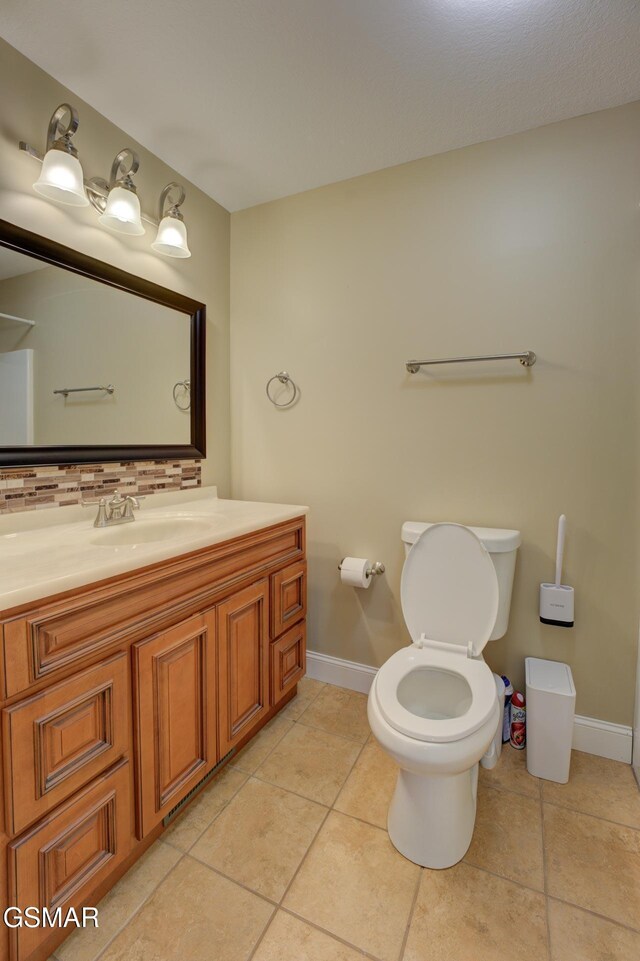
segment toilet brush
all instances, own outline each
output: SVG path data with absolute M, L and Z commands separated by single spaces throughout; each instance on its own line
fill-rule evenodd
M 566 525 L 566 517 L 563 513 L 559 518 L 557 539 L 555 584 L 544 583 L 540 584 L 540 621 L 545 624 L 557 626 L 570 627 L 574 626 L 574 588 L 561 583 Z

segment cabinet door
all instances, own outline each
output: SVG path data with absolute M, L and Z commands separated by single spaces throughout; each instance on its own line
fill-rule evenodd
M 264 579 L 239 592 L 218 606 L 219 678 L 220 753 L 223 757 L 269 710 L 269 699 L 268 580 Z
M 138 834 L 142 838 L 214 767 L 218 759 L 216 737 L 215 617 L 213 611 L 189 619 L 173 628 L 133 645 L 136 715 Z
M 68 910 L 93 903 L 91 894 L 127 857 L 131 848 L 130 774 L 128 761 L 124 760 L 64 805 L 49 814 L 25 835 L 10 844 L 8 849 L 9 903 L 23 910 L 27 907 L 47 908 L 52 914 L 60 908 L 63 921 Z M 51 927 L 20 927 L 10 931 L 10 954 L 12 961 L 26 960 L 51 933 Z

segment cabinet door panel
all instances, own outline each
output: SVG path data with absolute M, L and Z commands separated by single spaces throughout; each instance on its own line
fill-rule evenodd
M 22 909 L 33 906 L 53 912 L 61 907 L 63 920 L 69 908 L 89 904 L 91 893 L 129 854 L 131 847 L 130 774 L 128 761 L 122 761 L 66 805 L 53 812 L 21 838 L 10 844 L 8 852 L 10 903 Z M 10 931 L 10 954 L 12 961 L 24 961 L 51 933 L 51 929 L 22 927 Z
M 272 637 L 277 637 L 289 627 L 306 616 L 306 563 L 302 561 L 291 565 L 271 576 L 271 617 Z
M 218 606 L 220 729 L 220 752 L 223 757 L 269 710 L 268 580 L 264 579 L 235 595 Z
M 130 705 L 127 653 L 122 653 L 3 711 L 2 715 L 5 785 L 8 832 L 14 836 L 52 809 L 123 755 L 128 748 Z
M 190 619 L 172 629 L 134 645 L 134 685 L 136 693 L 136 730 L 137 752 L 139 836 L 144 837 L 217 762 L 216 725 L 216 671 L 215 619 L 213 611 Z
M 271 702 L 274 706 L 293 688 L 304 675 L 306 671 L 306 625 L 302 621 L 271 644 Z

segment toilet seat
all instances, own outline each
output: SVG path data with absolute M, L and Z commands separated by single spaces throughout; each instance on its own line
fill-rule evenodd
M 382 715 L 389 725 L 401 733 L 417 740 L 445 743 L 459 740 L 473 733 L 485 724 L 495 709 L 496 697 L 495 682 L 491 670 L 483 660 L 469 659 L 463 649 L 460 653 L 435 648 L 427 640 L 422 648 L 412 645 L 396 652 L 382 667 L 375 678 L 375 696 Z M 399 699 L 399 687 L 405 678 L 415 671 L 438 672 L 459 678 L 468 685 L 470 704 L 460 716 L 444 718 L 423 717 L 406 708 Z
M 499 593 L 497 576 L 490 556 L 476 535 L 466 527 L 454 524 L 435 524 L 426 529 L 411 548 L 402 572 L 401 595 L 403 614 L 414 644 L 395 653 L 378 672 L 375 683 L 375 695 L 382 715 L 390 726 L 408 737 L 429 742 L 451 742 L 467 737 L 484 725 L 495 710 L 496 690 L 492 673 L 480 655 L 492 633 L 498 611 Z

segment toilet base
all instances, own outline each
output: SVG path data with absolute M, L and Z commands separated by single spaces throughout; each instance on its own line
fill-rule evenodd
M 470 845 L 475 822 L 476 810 L 478 767 L 477 762 L 472 768 L 455 775 L 437 777 L 400 770 L 388 815 L 388 832 L 393 845 L 406 858 L 422 866 L 437 869 L 451 867 L 462 859 Z

